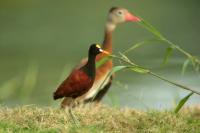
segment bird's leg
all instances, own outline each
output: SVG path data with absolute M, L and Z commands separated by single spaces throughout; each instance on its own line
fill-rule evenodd
M 81 97 L 77 97 L 74 102 L 75 102 L 75 106 L 77 106 L 82 107 L 84 103 L 83 98 L 85 97 L 83 96 L 79 96 Z
M 80 125 L 78 120 L 72 112 L 72 108 L 74 107 L 74 103 L 75 101 L 73 100 L 76 100 L 70 97 L 65 97 L 63 101 L 61 103 L 61 109 L 65 109 L 63 110 L 68 111 L 68 114 L 71 122 L 72 119 L 72 123 L 76 125 L 78 127 Z
M 61 106 L 62 109 L 64 109 L 68 107 L 70 107 L 70 106 L 73 102 L 74 99 L 70 97 L 65 97 L 63 101 L 62 101 L 60 106 Z
M 71 103 L 68 109 L 69 114 L 71 119 L 72 119 L 74 125 L 75 124 L 78 128 L 80 125 L 80 124 L 78 120 L 74 114 L 73 115 L 72 109 L 74 105 L 73 106 L 74 102 L 73 100 L 72 105 Z
M 76 98 L 73 102 L 73 106 L 72 107 L 74 108 L 79 106 L 80 102 L 80 100 L 79 102 Z

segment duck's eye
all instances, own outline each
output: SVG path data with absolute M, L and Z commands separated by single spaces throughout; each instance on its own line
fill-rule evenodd
M 122 14 L 122 11 L 120 11 L 116 12 L 120 15 Z

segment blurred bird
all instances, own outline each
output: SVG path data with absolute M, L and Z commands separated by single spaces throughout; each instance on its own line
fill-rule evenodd
M 103 53 L 108 55 L 109 53 L 106 51 L 102 50 L 98 44 L 92 44 L 89 49 L 88 56 L 88 60 L 85 65 L 81 67 L 78 69 L 73 70 L 66 80 L 64 80 L 62 84 L 57 88 L 56 92 L 54 92 L 53 96 L 54 100 L 61 98 L 66 97 L 73 99 L 77 99 L 76 98 L 81 96 L 87 92 L 92 86 L 95 79 L 95 59 L 97 54 Z M 72 106 L 74 105 L 69 105 Z
M 140 18 L 137 17 L 130 13 L 127 9 L 118 7 L 112 7 L 109 11 L 107 19 L 105 26 L 105 30 L 104 39 L 103 43 L 102 48 L 110 53 L 112 53 L 112 34 L 118 24 L 126 22 L 136 22 L 141 21 Z M 98 67 L 96 71 L 96 75 L 95 79 L 94 84 L 86 94 L 80 98 L 82 100 L 79 100 L 85 103 L 93 101 L 99 102 L 101 100 L 108 90 L 112 83 L 112 80 L 113 76 L 109 77 L 108 79 L 102 87 L 103 88 L 99 88 L 100 86 L 103 82 L 110 70 L 112 69 L 113 65 L 111 58 L 110 60 L 105 63 L 99 67 Z M 84 65 L 85 65 L 88 59 L 86 58 L 82 60 L 80 64 L 76 67 L 73 69 L 78 69 Z M 62 107 L 66 106 L 71 102 L 67 99 L 64 99 L 62 103 L 61 104 Z M 96 61 L 98 61 L 102 59 L 106 56 L 104 53 L 102 53 L 97 56 Z

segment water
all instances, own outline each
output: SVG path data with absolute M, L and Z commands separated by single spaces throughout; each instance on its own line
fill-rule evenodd
M 102 42 L 104 23 L 108 9 L 114 5 L 120 6 L 128 8 L 132 12 L 136 12 L 155 26 L 171 40 L 195 55 L 200 56 L 199 51 L 200 47 L 199 42 L 200 27 L 199 26 L 200 19 L 199 12 L 199 1 L 194 0 L 188 1 L 174 1 L 154 0 L 147 2 L 137 0 L 135 1 L 120 1 L 114 2 L 108 1 L 104 1 L 100 3 L 90 0 L 86 2 L 80 1 L 64 1 L 60 0 L 55 3 L 54 1 L 27 1 L 23 0 L 8 2 L 4 0 L 0 2 L 0 69 L 0 102 L 5 105 L 10 105 L 33 104 L 49 106 L 57 106 L 58 102 L 52 101 L 52 93 L 58 85 L 68 74 L 81 58 L 86 56 L 88 47 L 91 43 L 98 42 Z M 142 109 L 155 108 L 172 108 L 177 101 L 188 93 L 176 87 L 170 85 L 150 76 L 136 74 L 124 71 L 117 74 L 112 87 L 102 102 L 117 106 L 129 106 Z M 172 59 L 165 68 L 157 68 L 160 64 L 167 45 L 149 45 L 131 52 L 127 56 L 143 66 L 151 68 L 156 72 L 168 78 L 198 90 L 200 87 L 199 81 L 200 77 L 192 71 L 191 66 L 183 77 L 181 75 L 181 66 L 185 59 L 185 57 L 176 51 L 173 52 Z M 116 54 L 119 51 L 124 51 L 135 43 L 153 37 L 150 33 L 146 31 L 136 24 L 129 23 L 118 26 L 114 34 L 114 50 Z M 196 94 L 189 100 L 188 104 L 199 104 L 200 98 Z M 29 86 L 26 90 L 25 86 Z
M 116 78 L 114 82 L 114 84 L 110 91 L 112 93 L 107 95 L 110 96 L 104 99 L 104 100 L 109 103 L 114 105 L 129 106 L 136 108 L 143 109 L 153 109 L 155 108 L 160 109 L 167 108 L 171 108 L 175 106 L 179 100 L 188 94 L 188 91 L 186 91 L 170 84 L 163 81 L 155 77 L 148 75 L 144 75 L 133 73 L 132 72 L 127 70 L 127 71 L 116 74 Z M 181 74 L 180 67 L 181 65 L 177 62 L 177 58 L 175 64 L 173 64 L 173 60 L 171 60 L 171 65 L 169 65 L 163 68 L 158 69 L 158 68 L 151 70 L 154 72 L 165 77 L 166 78 L 172 81 L 192 88 L 198 91 L 199 91 L 199 82 L 200 76 L 194 72 L 191 68 L 183 75 Z M 196 94 L 191 97 L 187 104 L 189 105 L 190 104 L 194 105 L 199 104 L 200 97 Z M 157 64 L 155 63 L 160 61 L 154 61 L 153 60 L 150 62 Z

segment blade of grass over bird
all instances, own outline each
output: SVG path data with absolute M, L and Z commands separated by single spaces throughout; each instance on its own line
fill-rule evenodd
M 98 68 L 102 66 L 103 65 L 112 58 L 111 56 L 108 56 L 104 57 L 98 61 L 96 63 L 96 68 Z
M 98 89 L 97 93 L 93 96 L 93 99 L 92 102 L 96 96 L 97 95 L 99 90 L 101 89 L 108 78 L 113 74 L 128 67 L 129 66 L 116 66 L 112 68 L 110 72 L 109 72 L 104 80 L 101 84 L 99 88 Z
M 113 58 L 115 58 L 125 63 L 129 64 L 128 66 L 124 65 L 125 66 L 117 66 L 113 67 L 113 68 L 106 77 L 103 82 L 98 89 L 99 91 L 101 87 L 102 87 L 104 83 L 107 79 L 108 78 L 114 73 L 127 68 L 135 72 L 142 74 L 148 74 L 157 78 L 163 81 L 171 84 L 178 87 L 183 89 L 186 90 L 193 92 L 191 93 L 195 93 L 199 95 L 200 95 L 200 92 L 199 92 L 188 87 L 177 83 L 169 80 L 166 78 L 155 73 L 150 70 L 138 65 L 134 63 L 129 59 L 127 58 L 129 57 L 125 56 L 126 57 L 125 59 L 122 53 L 120 53 L 121 57 L 114 55 L 109 55 Z M 95 97 L 94 95 L 93 99 Z M 97 90 L 97 92 L 96 95 L 98 92 Z M 187 101 L 186 99 L 185 102 Z M 184 104 L 183 102 L 183 104 L 182 107 Z

